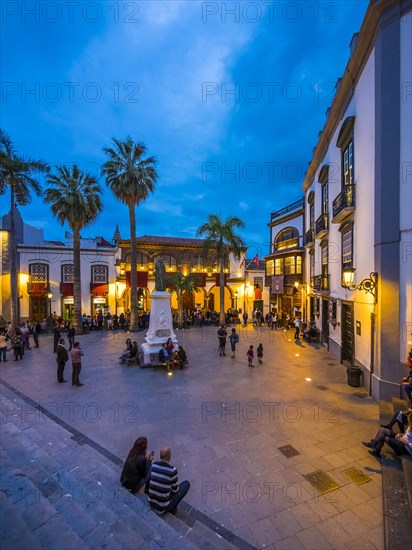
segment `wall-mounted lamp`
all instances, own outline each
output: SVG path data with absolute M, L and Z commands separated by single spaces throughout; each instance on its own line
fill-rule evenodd
M 120 271 L 120 275 L 123 277 L 125 274 L 125 268 L 121 268 Z
M 355 269 L 351 268 L 347 268 L 343 270 L 342 277 L 342 286 L 346 288 L 350 291 L 363 290 L 367 293 L 371 293 L 376 301 L 377 280 L 378 276 L 378 272 L 371 272 L 369 278 L 364 279 L 357 285 L 354 284 Z

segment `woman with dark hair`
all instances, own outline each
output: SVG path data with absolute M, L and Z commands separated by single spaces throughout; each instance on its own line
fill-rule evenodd
M 129 452 L 122 471 L 120 480 L 123 487 L 136 494 L 145 484 L 149 476 L 152 462 L 154 457 L 154 453 L 153 451 L 147 456 L 147 444 L 148 442 L 146 437 L 139 437 L 135 442 L 132 448 Z

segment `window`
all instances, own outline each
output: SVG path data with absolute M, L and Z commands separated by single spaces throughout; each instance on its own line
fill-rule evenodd
M 254 277 L 254 288 L 258 288 L 263 289 L 263 277 Z
M 312 231 L 314 231 L 315 222 L 314 209 L 314 203 L 312 202 L 309 207 L 309 221 L 310 225 L 309 229 Z
M 341 230 L 342 236 L 342 268 L 352 267 L 353 257 L 353 224 L 345 224 Z
M 108 282 L 108 267 L 103 265 L 95 265 L 93 266 L 92 267 L 92 283 L 102 284 Z
M 309 260 L 310 276 L 310 280 L 313 281 L 315 276 L 315 259 L 314 250 L 312 249 L 309 254 Z
M 48 266 L 45 264 L 31 264 L 30 267 L 30 282 L 35 283 L 47 283 L 48 281 Z
M 273 276 L 274 274 L 274 262 L 273 260 L 270 260 L 266 261 L 266 275 L 269 276 Z
M 147 257 L 146 255 L 141 253 L 137 253 L 137 267 L 140 268 L 146 266 L 147 262 Z
M 327 242 L 321 245 L 321 255 L 322 271 L 322 275 L 327 277 L 328 273 L 328 244 Z
M 74 281 L 74 265 L 72 264 L 62 265 L 62 282 L 65 283 L 73 283 Z
M 297 229 L 292 227 L 288 227 L 279 232 L 275 239 L 274 246 L 275 251 L 284 250 L 290 248 L 295 248 L 299 246 L 299 233 Z
M 284 258 L 279 258 L 275 259 L 275 271 L 274 275 L 302 274 L 302 256 L 288 256 Z
M 344 186 L 353 185 L 354 181 L 354 175 L 353 152 L 353 142 L 354 141 L 350 140 L 346 147 L 342 150 L 343 164 L 343 182 Z
M 322 210 L 322 215 L 328 215 L 328 184 L 326 183 L 322 185 L 321 191 L 321 195 L 322 205 L 321 204 Z

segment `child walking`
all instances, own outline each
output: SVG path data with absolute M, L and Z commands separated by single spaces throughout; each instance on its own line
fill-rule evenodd
M 248 366 L 250 367 L 254 367 L 253 363 L 254 353 L 253 349 L 253 345 L 250 345 L 250 347 L 248 351 L 247 352 L 248 362 Z
M 257 349 L 257 353 L 258 361 L 261 365 L 262 364 L 263 354 L 263 347 L 262 343 L 260 343 Z

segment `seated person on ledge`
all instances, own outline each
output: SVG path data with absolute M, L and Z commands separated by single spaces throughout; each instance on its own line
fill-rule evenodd
M 317 328 L 315 323 L 311 323 L 308 330 L 304 331 L 303 336 L 303 337 L 305 341 L 310 342 L 312 338 L 317 338 L 319 334 L 319 332 Z
M 148 480 L 154 454 L 153 452 L 147 455 L 147 437 L 139 437 L 135 442 L 132 449 L 129 452 L 122 471 L 120 480 L 123 487 L 136 494 L 145 484 Z
M 145 491 L 148 495 L 149 504 L 154 512 L 161 515 L 167 512 L 175 513 L 178 505 L 187 493 L 190 487 L 189 481 L 184 481 L 178 484 L 178 474 L 177 469 L 170 464 L 171 456 L 171 450 L 168 446 L 160 450 L 160 460 L 153 463 L 148 481 L 146 485 Z
M 126 342 L 126 348 L 122 353 L 121 357 L 119 358 L 120 360 L 120 364 L 124 364 L 126 360 L 127 356 L 130 352 L 132 348 L 133 347 L 130 339 L 128 338 L 127 337 L 125 344 Z
M 185 363 L 187 363 L 187 355 L 185 351 L 181 345 L 179 345 L 174 360 L 173 365 L 176 366 L 181 367 L 179 368 L 183 369 Z
M 172 359 L 172 355 L 169 352 L 167 348 L 167 344 L 165 342 L 162 346 L 161 350 L 159 352 L 159 362 L 163 364 L 164 362 L 166 365 L 168 371 L 170 368 L 170 363 Z
M 136 360 L 138 365 L 140 365 L 139 358 L 138 360 L 138 355 L 139 349 L 137 341 L 133 341 L 132 347 L 130 351 L 126 354 L 126 363 L 129 364 L 133 361 Z
M 401 456 L 403 454 L 407 454 L 412 455 L 412 417 L 411 413 L 408 417 L 408 426 L 405 433 L 396 434 L 390 429 L 382 427 L 370 442 L 362 442 L 365 446 L 369 448 L 369 452 L 370 454 L 379 458 L 381 454 L 381 450 L 385 443 L 392 448 L 397 456 Z

